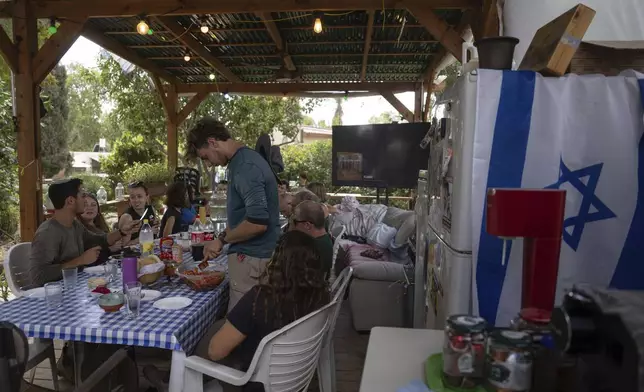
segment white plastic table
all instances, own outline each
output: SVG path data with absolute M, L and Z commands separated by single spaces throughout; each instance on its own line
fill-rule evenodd
M 360 387 L 360 392 L 393 392 L 415 380 L 425 380 L 425 362 L 430 355 L 441 352 L 443 343 L 443 331 L 439 330 L 375 327 L 371 331 Z

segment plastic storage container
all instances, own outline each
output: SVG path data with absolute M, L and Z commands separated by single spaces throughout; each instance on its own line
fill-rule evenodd
M 486 330 L 487 324 L 483 318 L 466 315 L 454 315 L 447 318 L 445 330 L 445 339 L 443 349 L 443 380 L 446 386 L 461 388 L 473 388 L 483 383 L 485 375 L 485 362 L 487 334 Z

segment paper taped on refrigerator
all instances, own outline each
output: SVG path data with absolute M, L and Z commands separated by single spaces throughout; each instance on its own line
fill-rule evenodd
M 644 127 L 644 75 L 631 72 L 615 77 L 572 75 L 560 78 L 545 78 L 532 72 L 480 70 L 478 83 L 476 123 L 473 160 L 472 200 L 473 281 L 474 310 L 492 324 L 505 325 L 517 314 L 520 306 L 522 255 L 522 240 L 515 240 L 510 244 L 507 263 L 501 264 L 502 240 L 485 233 L 485 197 L 487 187 L 563 189 L 567 191 L 563 234 L 557 290 L 557 304 L 573 284 L 581 282 L 621 289 L 644 289 Z

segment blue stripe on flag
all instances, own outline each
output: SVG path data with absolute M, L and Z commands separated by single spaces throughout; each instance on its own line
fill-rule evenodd
M 644 132 L 638 146 L 638 194 L 636 207 L 628 234 L 617 265 L 609 287 L 620 289 L 631 290 L 640 290 L 644 288 L 644 261 L 643 257 L 644 253 Z M 642 102 L 642 106 L 644 109 L 644 80 L 639 80 L 640 95 Z
M 501 93 L 495 126 L 488 174 L 487 187 L 520 188 L 521 184 L 527 148 L 535 89 L 536 73 L 529 71 L 504 71 L 501 88 Z M 484 210 L 480 236 L 480 242 L 478 254 L 476 280 L 480 315 L 486 319 L 488 323 L 495 325 L 498 306 L 506 271 L 507 261 L 504 267 L 501 262 L 503 241 L 486 233 L 485 228 L 486 213 L 484 200 Z M 507 256 L 509 258 L 511 247 L 508 245 Z

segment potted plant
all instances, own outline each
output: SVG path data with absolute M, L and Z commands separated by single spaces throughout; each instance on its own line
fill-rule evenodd
M 139 181 L 144 182 L 149 192 L 150 196 L 160 196 L 165 194 L 167 188 L 166 184 L 172 180 L 173 174 L 164 163 L 135 163 L 133 166 L 125 170 L 123 174 L 123 178 L 126 184 L 128 184 Z

